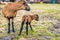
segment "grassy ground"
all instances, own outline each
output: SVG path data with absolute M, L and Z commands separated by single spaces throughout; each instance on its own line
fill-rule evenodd
M 19 28 L 20 28 L 21 19 L 20 19 L 21 17 L 20 15 L 23 15 L 18 12 L 17 17 L 15 18 L 15 30 L 16 30 L 16 33 L 7 34 L 7 32 L 3 32 L 3 33 L 1 33 L 0 37 L 3 37 L 3 36 L 8 36 L 8 35 L 10 36 L 13 37 L 13 36 L 17 36 L 14 38 L 14 40 L 60 40 L 60 31 L 59 30 L 60 29 L 60 24 L 59 23 L 60 23 L 60 4 L 32 4 L 30 6 L 31 7 L 31 10 L 30 13 L 33 13 L 34 14 L 34 13 L 37 13 L 39 15 L 39 21 L 37 22 L 37 21 L 34 21 L 34 20 L 32 21 L 32 26 L 34 31 L 31 31 L 29 27 L 29 35 L 28 36 L 25 34 L 25 25 L 22 33 L 21 36 L 18 36 L 18 33 L 19 33 Z M 2 25 L 0 23 L 1 27 L 5 28 L 6 30 L 5 31 L 7 31 L 7 23 L 4 24 L 3 22 Z M 59 28 L 55 28 L 55 26 Z M 0 19 L 1 21 L 2 19 Z M 57 24 L 59 24 L 58 26 Z M 5 22 L 6 20 L 4 21 Z M 28 14 L 28 13 L 27 14 Z M 20 14 L 20 15 L 19 14 Z M 19 20 L 20 20 L 20 21 Z M 56 25 L 55 25 L 56 24 Z M 55 25 L 55 26 L 54 26 Z M 56 25 L 57 25 L 57 26 Z M 16 35 L 15 34 L 16 34 Z

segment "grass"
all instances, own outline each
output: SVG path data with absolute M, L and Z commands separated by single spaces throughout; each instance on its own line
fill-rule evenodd
M 33 4 L 31 5 L 33 10 L 34 9 L 40 10 L 41 9 L 46 10 L 51 9 L 55 10 L 60 10 L 59 7 L 60 9 L 59 5 L 60 7 L 60 4 Z M 33 5 L 33 6 L 32 7 L 32 5 Z
M 39 18 L 41 22 L 42 20 L 42 25 L 43 25 L 45 26 L 37 25 L 39 24 L 38 23 L 34 21 L 35 22 L 31 22 L 34 24 L 38 24 L 34 26 L 32 26 L 34 31 L 32 32 L 29 27 L 29 35 L 27 36 L 31 36 L 33 38 L 38 38 L 40 40 L 44 40 L 44 37 L 42 36 L 50 36 L 51 37 L 50 40 L 57 40 L 55 39 L 60 40 L 60 34 L 54 34 L 49 31 L 48 28 L 51 27 L 53 22 L 43 22 L 44 20 L 42 17 L 41 19 L 41 15 L 47 14 L 48 15 L 52 15 L 54 17 L 52 18 L 60 19 L 60 4 L 31 4 L 30 6 L 32 11 L 35 12 L 39 13 L 38 14 L 40 18 Z M 26 38 L 27 37 L 25 33 L 26 33 L 25 30 L 25 26 L 24 28 L 21 36 L 17 36 L 14 40 L 18 40 L 17 39 L 19 40 L 21 38 Z M 21 27 L 18 26 L 17 22 L 15 25 L 15 29 L 18 29 L 18 32 L 19 34 L 19 29 Z M 5 24 L 1 26 L 6 27 L 7 27 L 7 24 Z M 2 36 L 5 36 L 3 34 L 7 34 L 5 33 L 2 34 Z M 37 12 L 37 11 L 38 9 L 40 11 Z M 35 11 L 33 11 L 34 9 Z M 19 27 L 19 28 L 16 28 L 18 27 Z M 1 36 L 1 35 L 0 34 L 0 36 Z
M 54 15 L 55 18 L 59 19 L 60 17 L 59 13 L 60 13 L 60 4 L 32 4 L 30 7 L 31 7 L 32 10 L 43 10 L 43 12 L 42 13 L 38 12 L 38 15 L 41 16 L 43 14 L 51 15 L 52 14 Z M 51 26 L 52 26 L 52 23 L 51 22 L 50 23 L 49 22 L 43 22 L 43 24 L 44 26 L 33 26 L 34 32 L 31 31 L 29 28 L 29 35 L 35 38 L 38 38 L 43 36 L 50 36 L 51 37 L 50 40 L 56 40 L 56 39 L 59 40 L 60 39 L 60 36 L 58 38 L 55 38 L 56 37 L 56 34 L 53 34 L 53 33 L 49 32 L 48 28 Z M 38 40 L 44 40 L 44 38 L 42 38 Z M 24 37 L 27 35 L 23 36 L 24 34 L 21 35 Z M 37 24 L 35 21 L 34 24 Z M 58 36 L 58 34 L 57 35 Z M 41 35 L 39 36 L 39 35 Z M 59 16 L 58 16 L 59 15 Z M 40 19 L 41 20 L 41 19 Z M 59 34 L 60 35 L 60 34 Z M 20 37 L 21 38 L 21 37 Z

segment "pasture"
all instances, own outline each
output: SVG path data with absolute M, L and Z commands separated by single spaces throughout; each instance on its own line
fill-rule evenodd
M 14 40 L 60 40 L 60 4 L 32 4 L 30 5 L 31 11 L 27 12 L 29 11 L 25 11 L 21 10 L 23 11 L 18 11 L 17 14 L 16 19 L 15 17 L 14 21 L 15 31 L 17 32 L 13 33 L 13 32 L 9 34 L 7 34 L 7 22 L 5 18 L 3 16 L 1 12 L 1 9 L 3 5 L 0 5 L 0 40 L 5 38 L 9 38 L 10 40 L 10 38 Z M 29 28 L 28 32 L 29 30 L 28 35 L 28 36 L 24 33 L 26 32 L 25 27 L 27 25 L 24 25 L 24 28 L 22 34 L 19 36 L 18 36 L 21 24 L 22 19 L 21 21 L 22 16 L 28 14 L 26 15 L 34 14 L 35 14 L 35 13 L 39 15 L 39 21 L 37 21 L 33 20 L 31 24 L 32 24 L 33 31 L 30 30 L 30 26 Z

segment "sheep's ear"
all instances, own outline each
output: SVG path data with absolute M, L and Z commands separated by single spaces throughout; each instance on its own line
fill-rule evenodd
M 19 0 L 22 1 L 24 0 Z
M 20 2 L 24 0 L 22 0 L 17 1 Z

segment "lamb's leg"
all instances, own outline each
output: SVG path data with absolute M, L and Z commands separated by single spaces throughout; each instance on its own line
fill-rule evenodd
M 8 33 L 10 33 L 10 18 L 8 18 Z
M 29 23 L 30 29 L 33 31 L 31 24 L 32 23 Z
M 15 32 L 14 27 L 14 19 L 12 17 L 12 32 Z
M 28 35 L 28 20 L 26 23 L 26 35 Z
M 21 35 L 21 33 L 23 29 L 24 21 L 22 21 L 20 31 L 19 35 Z

